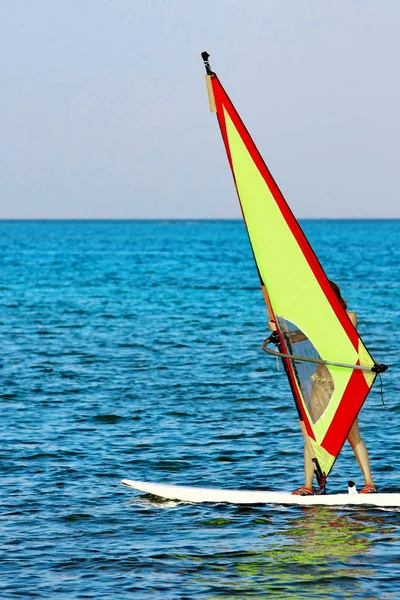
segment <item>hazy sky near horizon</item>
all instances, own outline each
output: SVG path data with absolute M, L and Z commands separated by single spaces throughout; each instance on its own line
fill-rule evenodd
M 201 51 L 207 50 L 211 55 L 210 61 L 242 117 L 290 205 L 298 218 L 336 217 L 341 218 L 400 218 L 399 186 L 400 100 L 399 66 L 400 44 L 400 4 L 399 0 L 141 0 L 0 0 L 1 29 L 0 106 L 1 141 L 0 218 L 235 218 L 241 216 L 215 116 L 209 113 Z

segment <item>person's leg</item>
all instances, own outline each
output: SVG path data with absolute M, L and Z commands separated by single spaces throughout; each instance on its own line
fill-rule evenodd
M 312 489 L 314 474 L 314 464 L 310 455 L 309 449 L 307 443 L 304 446 L 304 461 L 305 483 L 305 487 Z
M 308 444 L 305 438 L 304 449 L 304 465 L 305 481 L 304 485 L 297 489 L 293 494 L 296 495 L 309 495 L 313 493 L 313 488 L 314 466 L 308 445 Z
M 357 461 L 364 476 L 365 484 L 375 487 L 372 476 L 368 454 L 366 447 L 360 435 L 358 424 L 358 420 L 356 420 L 353 425 L 347 438 L 354 452 Z

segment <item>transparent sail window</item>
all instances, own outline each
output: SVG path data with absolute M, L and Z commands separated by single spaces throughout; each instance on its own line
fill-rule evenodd
M 325 411 L 334 392 L 334 381 L 328 369 L 325 365 L 297 360 L 292 360 L 293 369 L 304 400 L 313 423 L 315 424 Z M 289 321 L 277 316 L 279 328 L 284 337 L 288 353 L 306 358 L 321 358 L 316 349 L 307 337 L 296 325 Z

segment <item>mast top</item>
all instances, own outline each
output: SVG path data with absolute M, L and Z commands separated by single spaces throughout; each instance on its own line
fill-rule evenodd
M 210 56 L 208 52 L 206 51 L 205 51 L 201 53 L 202 59 L 203 57 L 204 64 L 206 71 L 207 75 L 213 75 L 214 73 L 211 68 L 208 60 Z

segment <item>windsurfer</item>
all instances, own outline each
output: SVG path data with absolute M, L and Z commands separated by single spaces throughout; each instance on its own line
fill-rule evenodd
M 334 387 L 332 378 L 326 366 L 321 364 L 311 377 L 312 381 L 312 389 L 309 408 L 311 418 L 315 423 L 325 410 L 333 391 Z M 351 446 L 364 477 L 364 486 L 360 493 L 376 493 L 377 489 L 373 481 L 368 454 L 365 444 L 360 435 L 358 424 L 358 419 L 356 419 L 350 430 L 347 439 Z M 314 465 L 309 444 L 305 440 L 304 453 L 305 484 L 292 493 L 303 496 L 315 494 L 313 487 L 314 469 Z M 357 316 L 355 312 L 347 310 L 347 306 L 346 302 L 342 296 L 339 286 L 331 280 L 330 282 L 331 286 L 344 309 L 345 309 L 354 327 L 357 328 Z M 292 335 L 290 340 L 294 343 L 307 339 L 301 332 L 296 332 L 295 337 Z M 271 331 L 276 331 L 276 325 L 274 321 L 269 321 L 268 326 Z

